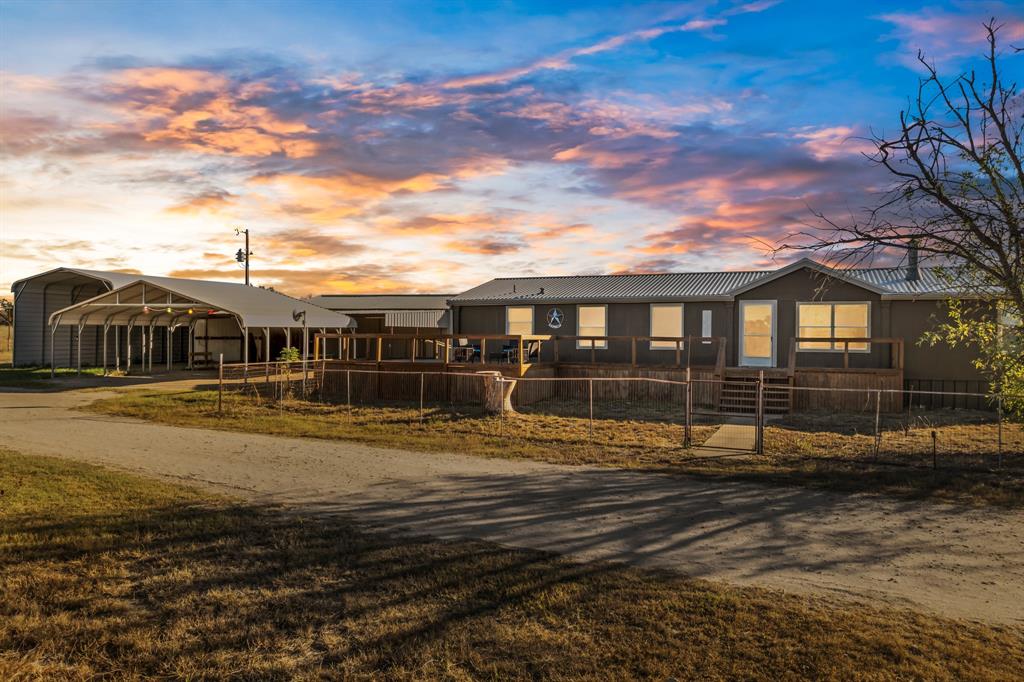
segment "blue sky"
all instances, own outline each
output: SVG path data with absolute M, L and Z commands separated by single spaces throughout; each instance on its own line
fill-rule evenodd
M 812 221 L 811 208 L 841 218 L 870 204 L 885 180 L 862 158 L 867 132 L 891 129 L 920 75 L 912 59 L 921 48 L 950 76 L 977 63 L 983 47 L 981 21 L 1000 18 L 1007 43 L 1024 44 L 1024 10 L 1000 3 L 761 2 L 609 3 L 426 3 L 0 2 L 0 66 L 3 72 L 0 216 L 0 287 L 54 263 L 236 280 L 232 226 L 244 223 L 254 231 L 255 280 L 293 292 L 459 290 L 495 275 L 744 268 L 770 265 L 764 248 Z M 1006 57 L 1006 71 L 1024 75 L 1023 57 Z

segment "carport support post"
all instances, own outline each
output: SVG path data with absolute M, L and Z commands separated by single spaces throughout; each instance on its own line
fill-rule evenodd
M 132 354 L 131 351 L 131 333 L 133 329 L 133 325 L 130 321 L 126 328 L 126 368 L 125 373 L 130 375 Z
M 264 328 L 265 353 L 264 354 L 266 383 L 269 384 L 269 371 L 271 358 L 270 357 L 270 328 Z
M 120 337 L 119 328 L 117 325 L 114 325 L 115 335 L 115 371 L 120 372 L 121 361 L 120 350 L 120 345 L 119 341 Z
M 149 363 L 148 367 L 150 376 L 153 372 L 154 348 L 155 322 L 151 322 L 149 326 L 148 345 L 149 343 Z
M 143 373 L 145 373 L 146 369 L 146 329 L 145 325 L 140 326 L 141 344 L 141 361 Z
M 84 322 L 80 322 L 76 327 L 77 332 L 76 337 L 76 374 L 81 375 L 81 343 L 82 333 L 84 326 Z
M 244 383 L 248 383 L 248 365 L 249 361 L 248 352 L 248 327 L 242 327 L 243 335 L 243 358 L 244 370 L 243 375 L 244 379 Z
M 103 333 L 103 339 L 102 343 L 103 347 L 102 355 L 103 359 L 102 372 L 102 376 L 107 376 L 108 352 L 108 333 L 110 325 L 109 322 L 104 324 Z
M 51 380 L 55 375 L 55 366 L 54 343 L 55 334 L 60 322 L 60 318 L 59 316 L 51 323 L 50 332 L 50 358 Z

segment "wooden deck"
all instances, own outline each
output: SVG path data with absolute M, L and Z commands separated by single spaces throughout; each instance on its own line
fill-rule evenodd
M 902 396 L 894 392 L 903 389 L 903 339 L 893 338 L 821 339 L 791 338 L 787 367 L 751 367 L 727 366 L 726 339 L 719 337 L 600 337 L 505 335 L 463 336 L 440 334 L 419 335 L 317 334 L 314 345 L 314 361 L 327 368 L 422 373 L 463 373 L 498 372 L 509 378 L 592 378 L 597 379 L 642 378 L 702 384 L 702 402 L 714 404 L 719 410 L 752 414 L 756 400 L 756 383 L 763 379 L 766 413 L 779 415 L 790 411 L 863 409 L 870 391 L 885 412 L 902 410 Z M 630 362 L 600 362 L 592 349 L 588 361 L 566 360 L 558 355 L 559 342 L 590 343 L 628 342 L 632 350 Z M 834 342 L 842 347 L 842 367 L 799 367 L 797 349 L 801 342 L 815 343 Z M 869 368 L 850 367 L 850 344 L 890 344 L 889 366 Z M 638 360 L 637 345 L 652 341 L 675 343 L 670 363 L 643 363 Z M 714 342 L 714 364 L 695 364 L 689 351 L 694 345 Z M 385 359 L 385 342 L 389 348 L 408 347 L 406 358 Z M 336 342 L 337 358 L 326 358 L 321 355 L 329 340 Z M 370 358 L 355 358 L 359 345 Z M 488 351 L 488 341 L 491 349 L 501 349 L 500 355 Z

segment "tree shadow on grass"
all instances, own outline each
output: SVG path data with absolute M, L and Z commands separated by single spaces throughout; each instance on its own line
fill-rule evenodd
M 308 677 L 312 676 L 410 678 L 492 677 L 496 678 L 730 676 L 839 674 L 882 663 L 896 670 L 939 671 L 935 666 L 960 666 L 944 648 L 955 645 L 965 672 L 986 669 L 1007 672 L 1022 664 L 1022 641 L 1002 635 L 1001 646 L 1019 648 L 1005 656 L 993 651 L 962 655 L 975 630 L 960 630 L 954 643 L 928 639 L 950 626 L 901 613 L 866 619 L 853 607 L 815 606 L 802 599 L 759 591 L 724 588 L 663 573 L 645 572 L 606 562 L 576 563 L 547 554 L 466 540 L 444 542 L 417 535 L 396 536 L 362 530 L 335 507 L 310 503 L 285 511 L 260 505 L 203 504 L 55 517 L 35 514 L 0 518 L 0 530 L 8 540 L 0 564 L 5 590 L 0 650 L 26 655 L 43 675 Z M 490 518 L 495 530 L 516 531 L 571 517 L 579 511 L 558 508 L 567 491 L 539 480 L 524 481 L 511 511 L 509 481 L 480 480 L 446 512 L 428 498 L 403 504 L 402 520 L 419 519 L 423 528 L 447 526 L 453 516 Z M 669 520 L 646 522 L 641 531 L 620 529 L 603 540 L 644 541 L 668 530 Z M 841 631 L 857 635 L 837 669 L 830 633 Z M 621 512 L 622 501 L 608 500 L 588 514 Z M 781 512 L 778 508 L 735 523 L 760 523 Z M 736 496 L 723 503 L 743 505 L 749 515 L 755 500 Z M 707 495 L 689 494 L 694 509 L 712 504 Z M 576 550 L 599 540 L 593 535 L 580 538 Z M 728 533 L 728 525 L 708 533 Z M 11 661 L 0 656 L 0 670 Z

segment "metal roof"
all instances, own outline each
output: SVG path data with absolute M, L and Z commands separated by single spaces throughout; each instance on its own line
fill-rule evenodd
M 808 267 L 874 291 L 884 298 L 941 298 L 956 293 L 939 277 L 935 268 L 921 267 L 918 281 L 906 281 L 906 267 L 833 269 L 806 258 L 777 270 L 607 275 L 587 275 L 543 277 L 497 278 L 449 299 L 452 305 L 617 301 L 624 302 L 694 301 L 732 300 L 737 293 L 748 291 L 791 272 Z
M 717 298 L 727 298 L 732 290 L 755 281 L 769 273 L 762 271 L 742 271 L 738 272 L 705 272 L 650 274 L 602 275 L 514 278 L 497 278 L 449 299 L 450 303 L 460 305 L 475 303 L 522 302 L 604 301 L 713 300 Z
M 110 288 L 120 287 L 138 279 L 142 275 L 118 272 L 102 271 L 79 268 L 59 267 L 48 271 L 27 277 L 12 283 L 12 291 L 16 293 L 29 282 L 54 283 L 77 277 L 85 277 L 95 279 L 103 282 Z
M 76 324 L 84 321 L 95 324 L 107 321 L 113 324 L 123 324 L 133 317 L 138 324 L 143 320 L 165 323 L 173 317 L 180 317 L 188 305 L 215 310 L 217 314 L 228 314 L 236 316 L 244 327 L 302 328 L 303 322 L 294 320 L 294 313 L 305 311 L 305 324 L 311 328 L 345 328 L 354 325 L 354 321 L 346 315 L 325 309 L 308 301 L 293 298 L 272 290 L 242 284 L 157 277 L 135 277 L 131 282 L 95 297 L 55 312 L 51 317 L 51 321 L 59 319 L 61 324 Z M 165 311 L 168 306 L 172 307 L 172 314 Z
M 435 328 L 447 328 L 450 319 L 449 310 L 445 310 L 399 311 L 384 311 L 384 327 L 392 327 Z
M 327 294 L 313 297 L 312 301 L 316 304 L 328 309 L 343 312 L 379 312 L 429 310 L 446 310 L 448 307 L 447 300 L 455 294 L 384 294 L 380 295 L 372 294 L 348 295 Z

